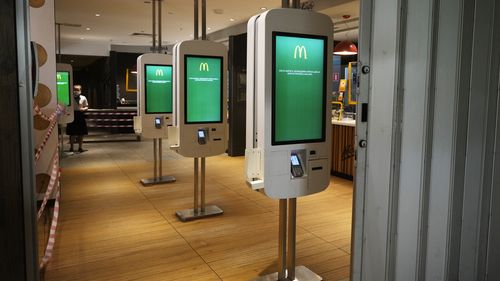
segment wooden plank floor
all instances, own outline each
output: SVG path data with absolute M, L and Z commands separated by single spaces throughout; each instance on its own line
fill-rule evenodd
M 244 181 L 244 158 L 221 156 L 207 158 L 207 204 L 214 204 L 224 209 L 225 215 L 186 223 L 179 222 L 174 215 L 174 211 L 193 207 L 193 160 L 179 156 L 169 151 L 164 153 L 164 170 L 178 178 L 176 183 L 143 188 L 138 180 L 152 176 L 152 142 L 123 142 L 112 143 L 86 144 L 88 152 L 63 159 L 61 213 L 54 255 L 45 275 L 45 281 L 89 280 L 93 281 L 108 280 L 112 281 L 135 280 L 225 280 L 250 280 L 258 276 L 276 271 L 277 257 L 278 202 L 248 188 Z M 352 194 L 352 182 L 333 177 L 329 187 L 325 192 L 298 199 L 297 264 L 306 266 L 323 277 L 325 281 L 348 280 L 349 276 Z

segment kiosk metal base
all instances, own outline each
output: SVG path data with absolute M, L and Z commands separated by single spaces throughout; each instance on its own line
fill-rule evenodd
M 162 176 L 162 177 L 155 179 L 156 178 L 145 179 L 141 179 L 140 181 L 143 186 L 148 186 L 157 184 L 172 183 L 176 181 L 175 177 L 173 176 Z
M 306 267 L 304 266 L 298 266 L 296 267 L 295 268 L 295 275 L 296 275 L 294 280 L 285 279 L 283 280 L 296 281 L 321 281 L 324 279 Z M 253 281 L 282 281 L 278 279 L 278 272 L 276 272 L 271 274 L 263 276 L 257 278 L 252 280 Z
M 194 209 L 188 209 L 184 210 L 176 211 L 176 216 L 183 222 L 214 216 L 223 214 L 223 210 L 218 207 L 214 205 L 210 205 L 205 207 L 205 211 L 202 212 L 199 208 L 196 213 Z
M 73 152 L 66 151 L 62 151 L 61 156 L 61 158 L 64 158 L 75 155 L 75 153 Z

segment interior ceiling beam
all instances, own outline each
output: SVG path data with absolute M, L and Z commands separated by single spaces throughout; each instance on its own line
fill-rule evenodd
M 229 36 L 241 34 L 246 32 L 247 28 L 247 21 L 213 32 L 207 35 L 208 40 L 215 41 L 226 40 Z M 313 10 L 316 11 L 320 11 L 336 6 L 351 2 L 354 0 L 315 0 Z M 359 21 L 359 18 L 351 18 L 353 19 L 348 19 L 344 21 L 340 21 L 334 24 L 342 23 L 346 23 L 355 21 Z M 301 1 L 302 3 L 307 2 L 305 1 Z

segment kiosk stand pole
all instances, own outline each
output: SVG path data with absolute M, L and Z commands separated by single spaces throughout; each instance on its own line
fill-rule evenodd
M 202 157 L 201 160 L 201 191 L 200 198 L 201 196 L 200 204 L 200 208 L 202 213 L 205 212 L 205 157 Z
M 296 256 L 296 206 L 297 198 L 290 198 L 288 204 L 289 202 L 288 219 L 288 236 L 287 245 L 288 249 L 287 256 L 288 280 L 295 280 L 295 272 L 296 264 L 295 266 Z
M 194 30 L 193 37 L 194 35 L 194 40 L 198 40 L 199 36 L 198 27 L 198 22 L 199 12 L 198 10 L 199 0 L 194 0 Z
M 198 195 L 199 197 L 199 191 L 198 187 L 199 187 L 198 183 L 199 183 L 198 177 L 199 173 L 199 167 L 198 162 L 199 164 L 198 158 L 194 158 L 194 209 L 193 207 L 194 213 L 198 213 L 199 209 L 199 205 L 198 204 L 199 200 Z
M 153 145 L 154 149 L 153 148 L 154 160 L 154 176 L 153 180 L 156 181 L 157 179 L 157 140 L 156 137 L 153 141 Z
M 202 20 L 201 25 L 202 23 L 202 40 L 206 40 L 207 39 L 206 34 L 206 0 L 202 0 L 202 15 L 201 13 Z
M 286 255 L 286 245 L 285 243 L 287 235 L 287 199 L 279 199 L 279 225 L 278 248 L 278 280 L 285 280 L 286 276 L 286 265 L 287 267 L 286 260 L 287 256 Z
M 163 169 L 162 160 L 163 162 L 162 153 L 162 138 L 154 138 L 153 141 L 154 166 L 154 177 L 147 179 L 141 179 L 141 183 L 145 186 L 157 184 L 170 183 L 177 181 L 174 176 L 163 176 Z
M 256 278 L 252 281 L 319 281 L 323 280 L 320 276 L 313 272 L 305 266 L 296 266 L 296 212 L 297 198 L 291 198 L 289 199 L 279 199 L 279 226 L 278 249 L 278 272 Z
M 217 206 L 213 205 L 205 206 L 205 157 L 201 157 L 201 173 L 200 171 L 199 162 L 199 158 L 194 158 L 194 208 L 178 211 L 176 211 L 176 215 L 180 220 L 184 222 L 199 219 L 223 214 L 223 210 Z M 201 186 L 201 191 L 199 190 L 199 186 Z
M 60 158 L 60 159 L 64 158 L 70 155 L 74 155 L 74 153 L 72 152 L 68 152 L 64 151 L 64 136 L 65 124 L 58 124 L 59 137 L 58 142 L 59 140 L 59 148 L 60 154 L 59 152 Z
M 161 179 L 163 177 L 162 172 L 162 159 L 163 161 L 162 154 L 162 140 L 160 137 L 158 140 L 158 145 L 159 155 L 158 153 L 159 161 L 159 167 L 158 172 L 159 176 L 158 179 Z

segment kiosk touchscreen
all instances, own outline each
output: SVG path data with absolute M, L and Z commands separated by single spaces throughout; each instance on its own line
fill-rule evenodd
M 331 156 L 331 132 L 329 104 L 330 100 L 331 84 L 328 79 L 331 75 L 332 47 L 332 23 L 328 16 L 314 12 L 291 9 L 275 9 L 254 17 L 249 21 L 248 28 L 247 87 L 247 123 L 246 150 L 247 182 L 255 189 L 262 189 L 270 197 L 280 199 L 296 198 L 322 191 L 329 185 Z
M 226 105 L 227 95 L 227 49 L 223 44 L 199 40 L 181 42 L 174 46 L 174 65 L 176 77 L 174 101 L 174 125 L 169 130 L 171 148 L 180 154 L 187 157 L 206 157 L 225 153 L 227 146 L 227 109 Z
M 134 121 L 134 128 L 136 132 L 146 138 L 159 139 L 167 138 L 167 127 L 172 124 L 173 100 L 173 75 L 172 56 L 165 54 L 150 53 L 139 56 L 137 60 L 138 90 L 138 114 Z
M 59 124 L 65 124 L 73 122 L 74 117 L 74 113 L 73 90 L 73 75 L 72 66 L 69 64 L 59 64 L 58 62 L 57 66 L 56 77 L 56 81 L 57 101 L 61 109 L 61 115 L 59 119 Z

